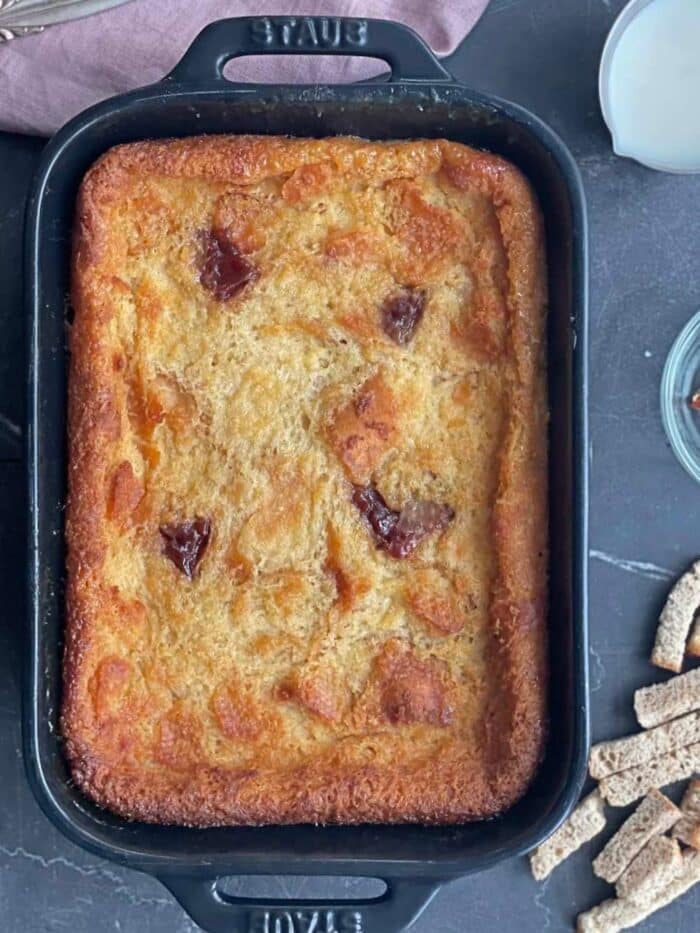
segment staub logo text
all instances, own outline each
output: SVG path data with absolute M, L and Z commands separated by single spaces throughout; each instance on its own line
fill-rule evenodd
M 248 933 L 364 933 L 361 912 L 353 910 L 329 910 L 307 911 L 263 910 L 252 912 L 249 917 Z
M 264 17 L 257 19 L 251 23 L 251 41 L 258 46 L 271 48 L 328 49 L 351 49 L 366 46 L 368 25 L 366 20 L 346 20 L 330 17 L 308 17 L 282 17 L 278 18 Z

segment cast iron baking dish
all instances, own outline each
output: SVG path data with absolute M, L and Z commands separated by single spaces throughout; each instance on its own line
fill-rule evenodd
M 539 119 L 521 108 L 456 84 L 417 35 L 399 24 L 377 20 L 273 17 L 253 17 L 214 22 L 199 35 L 176 68 L 162 82 L 97 105 L 69 123 L 47 146 L 28 203 L 26 261 L 29 332 L 29 619 L 31 644 L 25 690 L 24 753 L 32 788 L 45 813 L 73 841 L 97 855 L 158 876 L 198 924 L 211 933 L 258 931 L 265 933 L 393 933 L 407 928 L 446 880 L 486 868 L 533 847 L 559 825 L 577 798 L 583 778 L 588 744 L 586 638 L 587 584 L 587 271 L 585 206 L 578 170 L 564 144 Z M 523 169 L 537 190 L 546 217 L 550 297 L 549 330 L 551 558 L 550 562 L 551 730 L 545 761 L 527 795 L 500 819 L 455 826 L 297 826 L 198 830 L 131 823 L 96 808 L 72 786 L 62 752 L 57 718 L 60 704 L 64 565 L 63 514 L 66 491 L 65 416 L 69 256 L 75 194 L 84 172 L 109 146 L 145 138 L 183 136 L 205 133 L 289 134 L 299 136 L 354 134 L 372 138 L 445 137 L 500 153 Z M 385 60 L 392 70 L 389 80 L 340 86 L 239 85 L 223 78 L 224 64 L 238 55 L 269 54 L 356 54 Z M 375 900 L 284 903 L 231 897 L 216 887 L 218 878 L 236 874 L 355 875 L 385 879 L 387 891 Z

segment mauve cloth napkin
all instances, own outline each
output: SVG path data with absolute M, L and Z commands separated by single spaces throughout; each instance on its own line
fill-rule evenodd
M 277 3 L 252 0 L 132 0 L 122 6 L 80 20 L 48 27 L 44 32 L 0 43 L 0 129 L 46 135 L 53 133 L 70 118 L 97 101 L 158 80 L 172 69 L 197 33 L 210 21 L 231 16 L 264 14 L 339 15 L 395 19 L 413 27 L 439 55 L 450 54 L 478 20 L 489 0 L 376 0 L 364 3 L 353 1 Z M 376 64 L 359 59 L 277 56 L 273 58 L 243 58 L 231 64 L 231 75 L 240 80 L 275 82 L 302 82 L 351 81 L 378 72 Z

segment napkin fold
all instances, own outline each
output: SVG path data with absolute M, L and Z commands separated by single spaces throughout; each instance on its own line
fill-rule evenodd
M 363 3 L 352 0 L 334 0 L 330 2 L 261 2 L 257 0 L 134 0 L 90 17 L 48 27 L 41 33 L 0 42 L 0 129 L 48 136 L 81 111 L 100 100 L 157 81 L 173 68 L 198 32 L 211 21 L 232 16 L 255 15 L 311 15 L 376 17 L 396 20 L 414 28 L 440 56 L 451 53 L 478 20 L 489 0 L 378 0 Z M 243 58 L 231 63 L 226 74 L 243 81 L 325 83 L 357 80 L 382 70 L 370 60 L 324 56 L 279 56 Z

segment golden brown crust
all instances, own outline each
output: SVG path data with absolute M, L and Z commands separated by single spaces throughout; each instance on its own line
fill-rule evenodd
M 353 397 L 332 413 L 329 429 L 330 439 L 338 457 L 346 469 L 351 480 L 356 483 L 368 483 L 384 455 L 394 444 L 396 432 L 396 407 L 393 395 L 380 374 L 376 374 L 366 381 Z
M 205 138 L 132 144 L 109 151 L 88 173 L 80 191 L 74 245 L 69 420 L 68 584 L 62 725 L 74 780 L 93 800 L 129 818 L 197 825 L 308 822 L 454 822 L 498 814 L 525 792 L 541 757 L 546 729 L 546 408 L 544 355 L 545 269 L 540 215 L 530 187 L 514 167 L 495 156 L 443 141 L 368 143 L 360 139 Z M 436 501 L 454 513 L 403 559 L 379 547 L 352 502 L 352 482 L 376 487 L 396 516 L 411 501 Z M 398 288 L 419 288 L 427 303 L 414 332 L 401 346 L 383 329 L 381 309 Z M 211 532 L 189 578 L 164 554 L 161 527 L 188 529 L 195 518 L 210 520 Z
M 460 146 L 446 145 L 446 165 L 452 170 L 455 185 L 475 186 L 493 200 L 508 261 L 508 286 L 504 297 L 508 312 L 510 347 L 515 365 L 509 392 L 510 416 L 503 440 L 498 489 L 493 508 L 492 525 L 498 568 L 492 594 L 491 617 L 494 626 L 493 665 L 508 672 L 501 682 L 501 695 L 493 698 L 486 723 L 492 745 L 496 780 L 508 788 L 517 788 L 536 767 L 542 750 L 530 737 L 543 735 L 546 721 L 546 508 L 546 430 L 545 345 L 543 332 L 532 325 L 533 309 L 544 307 L 546 300 L 542 227 L 534 196 L 526 181 L 504 161 L 493 157 L 471 158 Z

